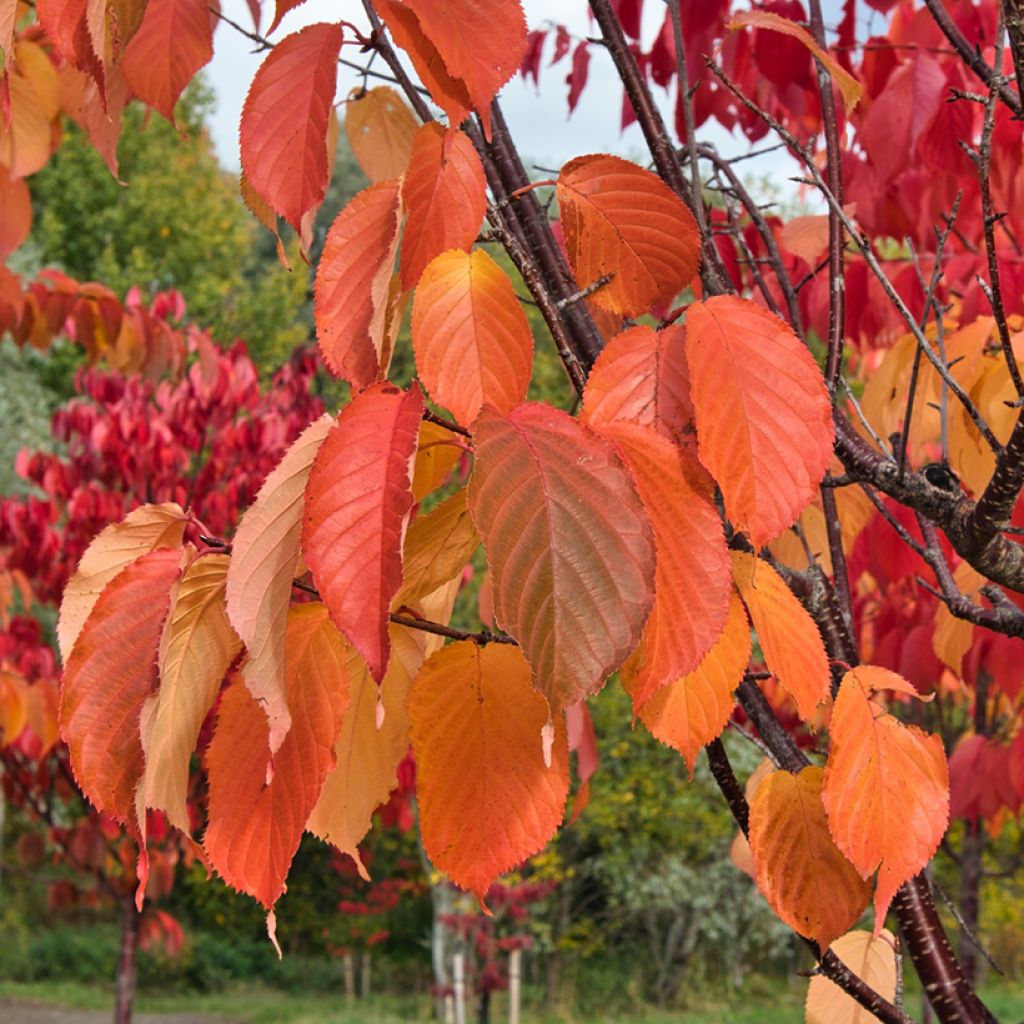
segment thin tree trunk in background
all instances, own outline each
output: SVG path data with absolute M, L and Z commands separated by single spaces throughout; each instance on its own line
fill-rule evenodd
M 465 966 L 464 953 L 456 952 L 453 956 L 453 977 L 455 1012 L 455 1024 L 465 1024 L 466 1020 L 465 1011 Z
M 965 832 L 961 855 L 961 879 L 959 907 L 964 926 L 960 931 L 959 958 L 964 974 L 972 986 L 977 986 L 979 962 L 977 949 L 972 938 L 979 936 L 980 892 L 984 838 L 980 822 L 965 822 Z
M 346 1001 L 350 1003 L 354 1001 L 355 995 L 354 958 L 352 952 L 344 953 L 343 962 L 344 982 Z
M 522 949 L 513 949 L 509 955 L 508 979 L 509 1015 L 509 1024 L 520 1024 L 521 973 Z
M 561 946 L 561 940 L 569 928 L 571 905 L 571 880 L 564 880 L 558 889 L 558 901 L 554 931 L 553 949 L 547 958 L 546 983 L 547 989 L 546 998 L 548 1010 L 553 1010 L 557 1007 L 560 998 L 561 980 L 564 952 Z
M 367 999 L 371 993 L 371 970 L 372 964 L 370 951 L 366 950 L 362 953 L 361 962 L 361 975 L 360 994 L 363 999 Z
M 121 940 L 116 982 L 116 990 L 114 1024 L 130 1024 L 132 1019 L 136 974 L 136 958 L 139 935 L 139 914 L 136 909 L 133 896 L 124 897 L 122 908 Z

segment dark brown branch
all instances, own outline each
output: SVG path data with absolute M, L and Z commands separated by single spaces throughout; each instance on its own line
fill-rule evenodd
M 422 416 L 423 419 L 442 427 L 452 432 L 468 438 L 471 437 L 470 431 L 456 422 L 429 409 L 424 409 Z
M 490 643 L 498 643 L 516 645 L 516 641 L 512 637 L 502 634 L 497 634 L 487 630 L 482 630 L 477 632 L 465 631 L 421 618 L 411 613 L 406 615 L 395 613 L 390 615 L 390 622 L 454 640 L 467 640 L 482 645 Z

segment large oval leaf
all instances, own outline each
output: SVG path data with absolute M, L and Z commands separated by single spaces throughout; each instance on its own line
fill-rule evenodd
M 549 713 L 544 700 L 532 687 L 530 668 L 518 648 L 493 643 L 484 647 L 462 640 L 442 649 L 426 663 L 415 680 L 408 699 L 412 745 L 417 763 L 417 790 L 424 847 L 435 866 L 446 872 L 457 885 L 474 893 L 482 903 L 488 887 L 496 878 L 542 848 L 555 832 L 563 816 L 569 781 L 566 734 L 559 716 L 549 765 L 545 765 L 542 734 Z
M 891 1002 L 895 999 L 897 983 L 896 945 L 894 936 L 884 929 L 875 938 L 867 931 L 850 931 L 833 942 L 830 949 L 852 972 L 872 990 Z M 824 975 L 817 974 L 810 979 L 805 1006 L 805 1024 L 875 1024 L 878 1018 L 855 1000 Z
M 412 336 L 417 368 L 422 382 L 433 399 L 448 410 L 464 425 L 470 425 L 485 404 L 504 414 L 525 399 L 533 369 L 533 335 L 509 278 L 482 248 L 469 254 L 456 250 L 445 252 L 431 261 L 419 281 L 413 305 Z
M 368 90 L 348 101 L 345 110 L 345 130 L 353 153 L 362 169 L 372 183 L 398 179 L 406 172 L 418 123 L 413 113 L 398 93 L 388 85 Z
M 541 404 L 525 404 L 503 417 L 485 410 L 475 423 L 476 460 L 470 485 L 470 510 L 485 546 L 493 584 L 496 621 L 520 642 L 533 673 L 534 681 L 555 713 L 596 692 L 638 643 L 652 603 L 655 562 L 651 529 L 631 476 L 610 443 L 564 413 Z
M 698 227 L 686 205 L 656 175 L 616 156 L 592 155 L 575 158 L 562 168 L 556 188 L 567 250 L 580 288 L 587 288 L 608 274 L 612 279 L 594 293 L 591 300 L 601 308 L 627 316 L 637 316 L 650 310 L 653 305 L 669 305 L 694 277 L 699 264 L 700 242 Z
M 385 672 L 390 651 L 387 625 L 390 606 L 402 583 L 402 539 L 412 506 L 411 472 L 423 406 L 422 395 L 415 383 L 407 393 L 389 384 L 377 383 L 358 395 L 342 412 L 318 451 L 307 483 L 301 547 L 322 598 L 336 624 L 366 660 L 374 679 L 380 682 Z
M 793 524 L 812 499 L 827 468 L 833 447 L 832 409 L 820 370 L 802 342 L 781 319 L 750 301 L 733 296 L 717 296 L 687 309 L 687 355 L 691 392 L 696 415 L 700 459 L 721 486 L 727 513 L 737 527 L 747 532 L 758 549 Z

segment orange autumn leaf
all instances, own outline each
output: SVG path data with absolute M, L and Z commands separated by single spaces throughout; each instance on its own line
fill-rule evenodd
M 932 642 L 932 647 L 938 659 L 958 676 L 962 675 L 962 659 L 973 644 L 975 632 L 974 624 L 967 620 L 955 617 L 944 603 L 940 603 L 936 611 Z M 972 601 L 977 603 L 981 588 L 987 583 L 986 578 L 976 571 L 968 562 L 964 561 L 954 570 L 953 577 L 958 590 Z
M 465 453 L 462 440 L 445 427 L 425 419 L 420 426 L 413 474 L 412 489 L 415 502 L 420 502 L 429 494 L 441 487 L 449 478 L 458 461 Z
M 696 413 L 699 457 L 723 491 L 727 513 L 758 549 L 788 528 L 813 498 L 829 464 L 833 446 L 832 408 L 822 375 L 809 352 L 787 323 L 750 301 L 733 296 L 717 296 L 687 309 L 687 355 L 691 393 Z
M 679 752 L 685 760 L 692 775 L 698 754 L 703 747 L 721 734 L 726 726 L 735 703 L 734 691 L 742 680 L 750 657 L 751 645 L 749 626 L 740 599 L 732 594 L 727 619 L 721 634 L 696 669 L 656 692 L 647 703 L 639 707 L 634 698 L 634 708 L 639 718 L 656 739 Z M 632 692 L 628 673 L 623 669 L 623 681 L 627 691 Z
M 0 749 L 18 739 L 28 722 L 27 702 L 26 698 L 27 684 L 23 676 L 14 672 L 0 671 Z
M 504 414 L 525 399 L 533 368 L 533 334 L 509 278 L 483 248 L 469 254 L 455 249 L 442 253 L 429 263 L 419 280 L 413 305 L 412 338 L 419 377 L 434 401 L 450 411 L 459 423 L 469 426 L 485 404 Z
M 0 210 L 4 211 L 0 223 L 0 260 L 4 260 L 22 244 L 28 236 L 32 223 L 32 209 L 30 192 L 24 180 L 10 178 L 5 167 L 0 167 Z
M 209 781 L 209 821 L 202 844 L 212 865 L 228 884 L 257 898 L 269 911 L 284 890 L 287 874 L 309 817 L 335 761 L 334 747 L 349 700 L 346 646 L 322 604 L 313 603 L 292 607 L 288 619 L 285 675 L 293 725 L 273 760 L 273 773 L 268 783 L 267 767 L 270 756 L 266 715 L 239 679 L 223 695 L 206 761 Z
M 754 877 L 764 897 L 783 922 L 824 949 L 857 921 L 870 899 L 870 887 L 832 841 L 821 795 L 823 769 L 811 765 L 795 775 L 783 770 L 771 773 L 756 788 L 750 806 L 749 840 L 754 866 Z
M 897 972 L 895 937 L 884 928 L 875 938 L 867 931 L 851 931 L 832 942 L 830 949 L 868 988 L 890 1002 L 896 998 Z M 824 975 L 818 973 L 810 979 L 805 1006 L 805 1024 L 875 1024 L 878 1018 Z
M 829 235 L 829 216 L 823 214 L 793 217 L 782 226 L 781 241 L 785 249 L 807 262 L 813 268 L 828 245 Z
M 745 552 L 732 551 L 734 583 L 747 608 L 768 668 L 795 701 L 801 718 L 809 722 L 814 716 L 817 705 L 828 697 L 830 680 L 829 663 L 819 630 L 813 620 L 776 571 L 768 564 Z
M 400 178 L 407 170 L 418 123 L 415 116 L 398 93 L 389 86 L 380 86 L 362 92 L 347 101 L 345 112 L 345 131 L 354 156 L 371 182 L 376 183 Z
M 562 167 L 556 190 L 567 251 L 579 286 L 586 289 L 609 274 L 612 278 L 593 293 L 591 300 L 600 308 L 627 316 L 638 316 L 657 304 L 668 305 L 690 282 L 698 270 L 700 247 L 699 231 L 689 208 L 656 175 L 621 158 L 605 154 L 577 157 Z
M 546 766 L 541 734 L 548 719 L 548 705 L 532 687 L 530 667 L 517 647 L 500 644 L 479 645 L 460 640 L 443 648 L 424 665 L 412 686 L 408 702 L 412 743 L 417 763 L 417 788 L 424 848 L 434 865 L 482 902 L 490 883 L 543 847 L 562 821 L 569 783 L 566 731 L 560 715 L 556 719 L 550 764 Z
M 46 52 L 37 43 L 21 40 L 14 44 L 14 66 L 6 76 L 5 89 L 9 95 L 9 120 L 5 112 L 0 118 L 0 162 L 12 179 L 19 179 L 35 173 L 45 166 L 54 147 L 53 126 L 60 109 L 60 88 L 56 69 Z
M 949 783 L 947 763 L 940 737 L 903 723 L 887 712 L 874 694 L 887 688 L 917 698 L 917 690 L 901 676 L 880 667 L 861 666 L 845 674 L 833 709 L 830 726 L 831 748 L 826 767 L 823 797 L 834 841 L 865 879 L 877 871 L 875 899 L 875 935 L 880 930 L 892 898 L 902 884 L 922 870 L 934 854 L 947 827 L 949 814 Z

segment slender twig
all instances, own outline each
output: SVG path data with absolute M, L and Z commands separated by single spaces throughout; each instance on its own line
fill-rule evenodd
M 428 421 L 444 428 L 454 433 L 467 437 L 471 437 L 470 431 L 453 420 L 427 408 L 423 410 L 422 419 Z
M 963 933 L 977 950 L 979 951 L 995 972 L 1001 976 L 1005 976 L 1005 972 L 996 961 L 972 929 L 968 926 L 955 902 L 933 878 L 931 885 L 934 892 L 938 894 L 949 910 Z

